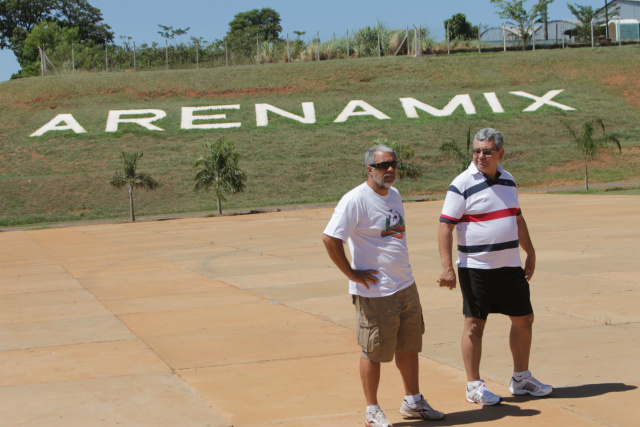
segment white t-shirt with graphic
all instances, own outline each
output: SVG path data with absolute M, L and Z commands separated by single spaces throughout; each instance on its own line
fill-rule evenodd
M 406 228 L 404 220 L 404 209 L 399 192 L 392 186 L 387 196 L 378 195 L 366 182 L 344 195 L 338 204 L 323 234 L 348 242 L 352 268 L 359 270 L 377 269 L 379 282 L 368 289 L 363 285 L 349 280 L 349 293 L 367 297 L 379 297 L 391 295 L 414 284 L 406 241 Z

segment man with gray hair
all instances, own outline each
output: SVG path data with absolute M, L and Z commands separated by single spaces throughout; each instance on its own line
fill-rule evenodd
M 418 354 L 422 349 L 422 336 L 424 329 L 422 310 L 408 255 L 404 209 L 399 192 L 392 186 L 396 178 L 398 163 L 396 153 L 387 145 L 377 145 L 366 151 L 365 162 L 368 176 L 366 181 L 343 196 L 324 232 L 322 239 L 330 258 L 349 280 L 349 290 L 356 308 L 356 331 L 358 342 L 362 349 L 360 360 L 360 376 L 367 405 L 365 422 L 368 427 L 388 427 L 392 425 L 378 404 L 377 393 L 380 380 L 381 363 L 395 361 L 402 377 L 405 393 L 400 412 L 404 417 L 431 420 L 444 419 L 444 414 L 431 408 L 419 390 L 419 363 Z M 352 262 L 348 262 L 343 243 L 348 242 Z
M 440 218 L 438 240 L 442 268 L 439 283 L 441 287 L 456 288 L 456 278 L 452 260 L 453 232 L 456 228 L 458 255 L 458 273 L 463 299 L 463 312 L 465 320 L 462 338 L 462 353 L 468 382 L 466 392 L 467 402 L 492 405 L 501 402 L 501 396 L 492 393 L 485 385 L 480 375 L 480 363 L 484 328 L 489 313 L 501 313 L 510 317 L 511 323 L 509 342 L 514 364 L 514 370 L 509 389 L 513 395 L 545 396 L 553 391 L 553 387 L 540 382 L 532 376 L 529 370 L 529 360 L 532 338 L 533 311 L 530 299 L 529 283 L 535 270 L 536 256 L 526 223 L 521 213 L 516 186 L 513 177 L 498 165 L 504 154 L 503 137 L 496 129 L 486 128 L 476 134 L 473 145 L 473 160 L 468 169 L 453 180 L 448 190 Z M 520 258 L 519 246 L 527 255 L 523 270 Z

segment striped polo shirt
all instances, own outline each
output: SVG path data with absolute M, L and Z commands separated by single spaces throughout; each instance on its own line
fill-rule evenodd
M 439 221 L 455 224 L 458 249 L 457 266 L 462 267 L 484 269 L 492 269 L 504 267 L 517 267 L 522 265 L 519 252 L 518 229 L 516 219 L 521 213 L 515 181 L 511 175 L 499 166 L 494 182 L 478 169 L 472 162 L 468 169 L 454 179 L 448 190 Z

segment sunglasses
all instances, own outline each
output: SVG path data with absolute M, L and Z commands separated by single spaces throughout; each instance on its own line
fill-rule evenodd
M 388 161 L 386 162 L 382 162 L 369 165 L 370 166 L 377 169 L 381 169 L 386 170 L 390 168 L 388 167 L 391 167 L 395 169 L 398 167 L 398 161 Z
M 491 156 L 492 156 L 493 152 L 496 152 L 500 150 L 496 149 L 487 148 L 485 149 L 473 149 L 473 153 L 478 156 L 481 154 L 483 154 L 488 157 Z

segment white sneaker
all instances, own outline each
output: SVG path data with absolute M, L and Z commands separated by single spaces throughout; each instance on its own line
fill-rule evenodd
M 495 405 L 499 403 L 502 399 L 502 397 L 491 392 L 485 385 L 483 380 L 479 380 L 477 387 L 471 387 L 467 386 L 466 394 L 466 398 L 468 402 L 473 403 L 477 403 L 483 405 Z
M 413 404 L 409 404 L 405 399 L 399 411 L 401 415 L 405 418 L 410 419 L 421 419 L 425 420 L 434 421 L 441 420 L 445 418 L 445 414 L 441 412 L 434 410 L 427 402 L 423 395 L 421 400 Z
M 367 411 L 365 425 L 368 427 L 393 427 L 391 422 L 386 418 L 383 411 L 379 407 L 371 411 Z
M 538 397 L 545 396 L 549 394 L 553 391 L 553 386 L 542 383 L 532 376 L 527 377 L 519 381 L 512 377 L 509 390 L 513 395 L 523 395 L 527 394 Z

